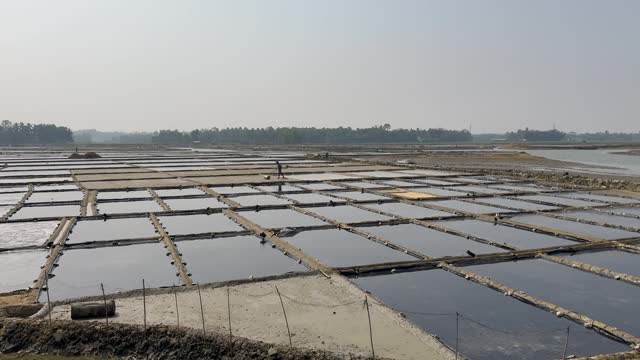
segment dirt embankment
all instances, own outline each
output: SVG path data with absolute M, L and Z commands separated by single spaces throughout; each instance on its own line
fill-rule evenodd
M 640 149 L 633 149 L 635 150 L 622 151 L 618 152 L 614 152 L 613 154 L 621 155 L 636 156 L 640 156 Z
M 409 160 L 419 167 L 436 168 L 440 170 L 447 170 L 505 176 L 528 180 L 554 183 L 566 186 L 587 187 L 593 189 L 613 189 L 640 192 L 640 180 L 636 177 L 586 173 L 571 168 L 584 168 L 589 166 L 581 164 L 553 160 L 525 153 L 475 152 L 461 152 L 453 153 L 440 153 L 422 154 L 410 157 L 404 156 L 377 156 L 364 159 L 377 164 L 391 165 L 400 160 Z
M 225 336 L 213 335 L 204 336 L 195 330 L 163 326 L 149 327 L 146 331 L 140 326 L 117 324 L 111 324 L 107 327 L 104 323 L 55 321 L 50 328 L 47 321 L 0 319 L 0 353 L 15 353 L 22 351 L 70 356 L 95 356 L 143 359 L 301 359 L 316 359 L 337 360 L 341 358 L 329 353 L 268 344 L 240 338 L 233 338 L 233 347 L 230 346 L 229 338 Z M 353 359 L 363 359 L 358 356 Z

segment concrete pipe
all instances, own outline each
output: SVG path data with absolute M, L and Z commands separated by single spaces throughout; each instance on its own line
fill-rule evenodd
M 79 319 L 94 318 L 105 317 L 105 306 L 104 302 L 92 302 L 90 303 L 75 303 L 71 305 L 71 319 Z M 106 316 L 110 317 L 115 315 L 116 305 L 114 300 L 108 300 L 106 303 Z

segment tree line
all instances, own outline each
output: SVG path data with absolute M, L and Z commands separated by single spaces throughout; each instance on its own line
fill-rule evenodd
M 464 142 L 472 141 L 472 136 L 467 130 L 425 129 L 391 129 L 389 125 L 386 125 L 355 129 L 350 127 L 326 128 L 305 128 L 289 127 L 275 128 L 271 127 L 263 128 L 253 128 L 197 129 L 190 132 L 183 132 L 176 130 L 162 130 L 152 136 L 152 142 L 158 144 L 179 144 L 198 143 L 221 144 L 353 144 L 376 143 L 431 143 Z
M 527 128 L 524 130 L 519 130 L 515 132 L 510 132 L 506 133 L 506 139 L 509 141 L 529 141 L 533 142 L 548 141 L 562 141 L 567 138 L 567 134 L 563 132 L 559 131 L 555 129 L 542 131 L 543 130 L 531 130 Z
M 13 123 L 7 120 L 3 120 L 0 124 L 0 144 L 7 145 L 34 144 L 64 144 L 73 142 L 73 137 L 72 132 L 69 128 L 50 124 Z

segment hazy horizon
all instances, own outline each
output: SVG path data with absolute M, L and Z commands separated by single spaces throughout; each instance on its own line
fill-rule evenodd
M 525 1 L 499 0 L 404 0 L 395 2 L 379 0 L 169 1 L 75 0 L 47 1 L 26 0 L 0 2 L 0 53 L 0 119 L 15 122 L 52 123 L 78 130 L 91 129 L 128 132 L 219 127 L 366 127 L 388 123 L 394 128 L 426 128 L 471 129 L 472 134 L 499 133 L 525 128 L 583 132 L 636 132 L 640 131 L 640 20 L 640 2 L 632 0 L 535 0 Z

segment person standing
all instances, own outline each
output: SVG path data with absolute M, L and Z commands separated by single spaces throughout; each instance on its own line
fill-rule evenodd
M 282 165 L 278 162 L 280 161 L 276 161 L 278 177 L 278 179 L 283 178 L 284 178 L 284 175 L 282 171 Z

